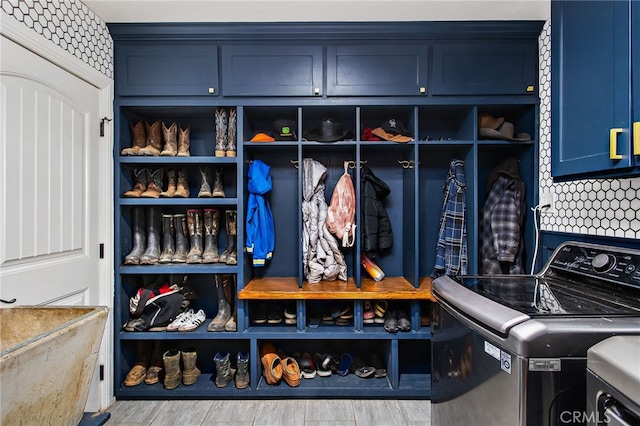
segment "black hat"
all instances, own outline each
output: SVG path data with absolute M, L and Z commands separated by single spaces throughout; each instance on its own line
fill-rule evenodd
M 306 131 L 304 134 L 305 139 L 312 141 L 331 142 L 342 140 L 346 137 L 349 132 L 343 128 L 342 122 L 332 117 L 330 117 L 320 121 L 320 127 Z
M 401 142 L 408 142 L 414 139 L 412 135 L 400 120 L 393 118 L 386 120 L 377 128 L 372 131 L 373 134 L 383 139 L 388 141 Z
M 274 136 L 275 140 L 297 140 L 296 131 L 296 122 L 292 120 L 284 119 L 278 119 L 274 121 Z

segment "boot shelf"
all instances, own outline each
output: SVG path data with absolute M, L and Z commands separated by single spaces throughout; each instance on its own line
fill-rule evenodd
M 431 278 L 425 277 L 420 280 L 420 285 L 417 289 L 403 277 L 387 277 L 381 281 L 376 282 L 368 278 L 362 278 L 360 289 L 356 287 L 355 281 L 351 278 L 346 282 L 338 281 L 322 281 L 317 284 L 309 284 L 306 280 L 300 288 L 298 279 L 294 277 L 266 277 L 251 280 L 246 287 L 238 292 L 238 298 L 245 300 L 293 300 L 297 299 L 308 300 L 364 300 L 373 299 L 378 300 L 382 299 L 395 300 L 428 300 L 435 301 L 431 292 Z
M 196 164 L 205 163 L 209 165 L 211 164 L 220 163 L 233 164 L 237 163 L 237 157 L 215 157 L 214 155 L 208 156 L 200 156 L 194 155 L 189 157 L 167 156 L 120 156 L 118 160 L 120 164 Z
M 222 206 L 235 205 L 239 202 L 237 198 L 196 198 L 198 197 L 183 198 L 173 197 L 169 198 L 162 197 L 160 198 L 120 198 L 120 205 L 139 205 L 144 206 L 165 205 L 208 206 L 208 207 L 217 206 Z
M 237 265 L 228 265 L 220 263 L 213 263 L 209 264 L 167 264 L 145 265 L 135 265 L 119 266 L 119 273 L 124 274 L 138 275 L 139 274 L 194 274 L 233 274 L 237 273 L 238 269 Z

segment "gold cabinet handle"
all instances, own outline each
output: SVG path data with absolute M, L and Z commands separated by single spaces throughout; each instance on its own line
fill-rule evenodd
M 633 149 L 634 155 L 640 155 L 640 121 L 638 121 L 633 123 Z
M 611 128 L 610 131 L 610 159 L 613 160 L 619 160 L 623 158 L 623 156 L 617 153 L 617 135 L 623 131 L 623 129 L 621 128 Z

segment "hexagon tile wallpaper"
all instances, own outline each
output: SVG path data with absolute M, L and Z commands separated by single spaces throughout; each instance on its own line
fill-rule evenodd
M 108 77 L 113 79 L 113 43 L 106 24 L 81 2 L 77 0 L 54 1 L 46 0 L 1 0 L 1 7 L 3 11 L 40 35 L 76 57 Z
M 539 38 L 540 56 L 539 80 L 540 94 L 540 134 L 539 148 L 540 156 L 539 191 L 557 194 L 557 200 L 554 211 L 542 213 L 540 224 L 542 230 L 600 236 L 640 239 L 640 178 L 622 179 L 598 179 L 578 180 L 554 184 L 551 173 L 551 22 L 547 21 Z
M 640 239 L 640 178 L 622 179 L 593 179 L 554 183 L 551 174 L 551 80 L 551 22 L 547 20 L 539 39 L 540 53 L 539 57 L 540 85 L 540 155 L 539 190 L 556 194 L 555 210 L 541 213 L 540 226 L 542 230 L 600 236 Z M 107 76 L 113 79 L 113 44 L 106 24 L 82 3 L 78 0 L 51 1 L 43 0 L 1 0 L 2 10 L 36 32 Z

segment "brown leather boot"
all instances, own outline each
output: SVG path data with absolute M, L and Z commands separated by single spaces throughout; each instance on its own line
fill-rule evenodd
M 176 190 L 174 194 L 174 197 L 184 198 L 188 198 L 190 194 L 188 182 L 188 175 L 186 169 L 183 168 L 178 170 L 178 174 Z
M 175 252 L 172 258 L 172 263 L 185 263 L 187 258 L 188 250 L 189 252 L 187 237 L 188 233 L 186 215 L 184 214 L 176 214 L 172 217 L 174 217 L 175 245 Z
M 213 209 L 204 209 L 204 249 L 202 257 L 202 263 L 213 263 L 218 262 L 219 258 L 217 243 L 217 241 L 220 219 L 220 214 L 219 210 Z
M 147 139 L 146 146 L 139 151 L 137 155 L 153 156 L 160 156 L 162 134 L 161 127 L 161 122 L 159 121 L 154 122 L 152 125 L 145 121 Z
M 235 108 L 234 108 L 229 111 L 228 130 L 227 129 L 226 147 L 226 157 L 236 157 L 236 150 L 237 120 L 237 112 Z
M 176 190 L 177 182 L 176 169 L 169 169 L 168 174 L 167 172 L 168 178 L 168 183 L 166 191 L 164 191 L 160 193 L 160 197 L 174 197 Z
M 147 185 L 147 169 L 136 169 L 133 171 L 134 185 L 132 190 L 127 191 L 122 195 L 125 197 L 140 197 L 143 192 L 146 191 Z
M 226 197 L 223 187 L 223 178 L 222 180 L 223 172 L 223 168 L 217 168 L 214 172 L 213 190 L 211 194 L 212 197 L 222 197 L 222 198 Z
M 202 182 L 201 185 L 198 195 L 199 198 L 205 197 L 207 198 L 211 197 L 211 189 L 208 180 L 209 168 L 200 166 L 200 169 L 199 167 Z
M 159 263 L 164 264 L 171 263 L 175 252 L 175 231 L 173 219 L 173 215 L 169 214 L 162 214 L 163 247 L 163 250 L 159 258 Z
M 164 150 L 160 154 L 160 156 L 176 156 L 177 152 L 177 123 L 172 123 L 168 128 L 163 121 L 162 124 L 162 129 L 165 142 Z
M 146 146 L 146 136 L 145 125 L 144 121 L 140 121 L 136 123 L 130 122 L 130 127 L 132 139 L 132 147 L 121 149 L 121 155 L 125 156 L 128 155 L 139 155 L 139 151 Z
M 202 263 L 202 214 L 201 210 L 193 209 L 187 210 L 187 223 L 190 241 L 190 250 L 187 256 L 186 263 Z
M 146 198 L 159 198 L 161 191 L 162 193 L 163 181 L 164 169 L 161 168 L 154 171 L 147 169 L 147 189 L 141 195 L 141 197 Z
M 226 149 L 227 129 L 228 125 L 227 116 L 227 111 L 223 108 L 217 108 L 215 111 L 216 137 L 215 153 L 215 157 L 225 157 L 226 153 Z
M 179 137 L 178 142 L 178 151 L 177 156 L 182 157 L 186 157 L 190 156 L 190 126 L 185 129 L 180 128 L 178 133 Z

